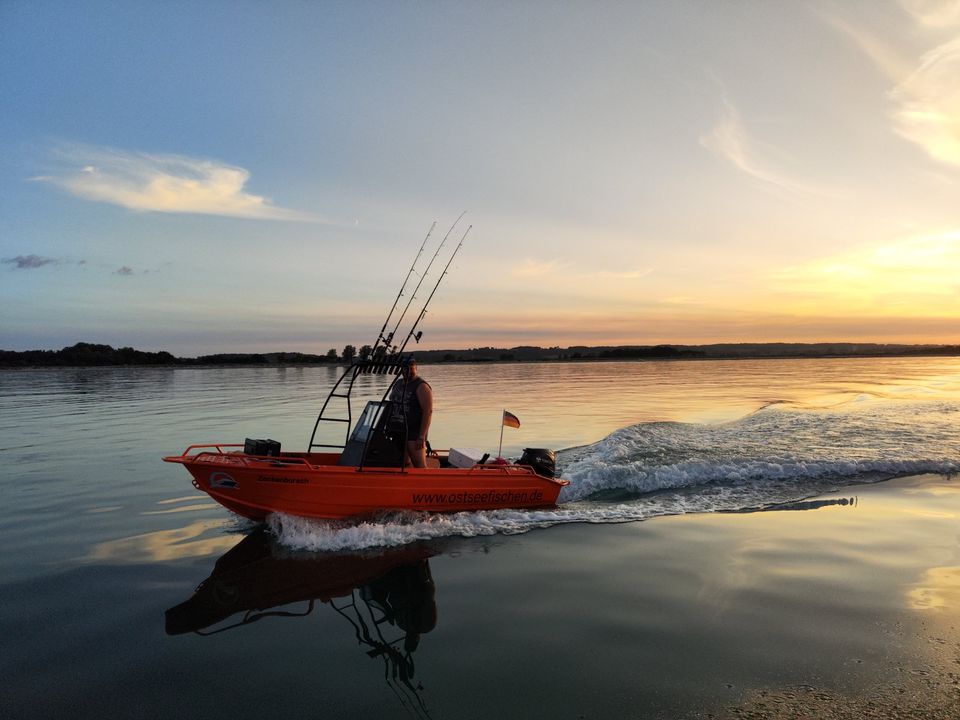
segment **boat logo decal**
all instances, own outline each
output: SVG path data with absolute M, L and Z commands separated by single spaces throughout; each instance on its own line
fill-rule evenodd
M 235 489 L 239 487 L 239 483 L 231 476 L 224 472 L 219 471 L 211 474 L 209 482 L 212 488 L 226 488 Z
M 269 476 L 261 475 L 256 478 L 257 482 L 281 483 L 288 484 L 309 484 L 309 479 L 301 477 L 277 476 Z

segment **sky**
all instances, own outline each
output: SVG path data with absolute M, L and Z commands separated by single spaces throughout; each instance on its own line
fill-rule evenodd
M 191 356 L 216 352 L 325 351 L 373 342 L 428 231 L 437 222 L 401 307 L 451 224 L 464 212 L 410 307 L 415 318 L 457 242 L 470 230 L 424 315 L 422 348 L 741 342 L 960 343 L 960 0 L 656 1 L 316 2 L 294 1 L 111 2 L 0 0 L 0 349 L 57 349 L 83 340 Z

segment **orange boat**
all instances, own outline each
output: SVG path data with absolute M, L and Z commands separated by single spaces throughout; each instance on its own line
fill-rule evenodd
M 529 448 L 515 465 L 499 460 L 487 465 L 486 458 L 453 450 L 430 454 L 427 468 L 404 467 L 407 427 L 404 403 L 393 400 L 393 388 L 406 392 L 404 367 L 413 360 L 403 352 L 411 338 L 419 342 L 422 332 L 416 332 L 431 300 L 469 232 L 468 227 L 400 347 L 392 345 L 393 337 L 459 217 L 430 260 L 392 332 L 383 336 L 434 228 L 427 234 L 373 346 L 343 373 L 323 403 L 306 452 L 281 453 L 279 444 L 271 440 L 248 440 L 244 445 L 224 444 L 191 445 L 180 455 L 162 458 L 168 462 L 183 464 L 193 476 L 195 486 L 232 511 L 258 521 L 275 512 L 314 518 L 344 518 L 394 510 L 445 512 L 555 506 L 560 490 L 569 482 L 555 478 L 555 454 L 550 450 Z M 357 422 L 353 423 L 352 392 L 358 376 L 393 376 L 380 401 L 369 401 Z M 346 429 L 343 442 L 327 443 L 316 441 L 319 428 Z M 317 452 L 317 447 L 340 452 Z
M 427 468 L 403 467 L 403 449 L 406 439 L 406 423 L 402 415 L 402 404 L 386 400 L 393 386 L 402 381 L 403 361 L 375 362 L 363 358 L 352 365 L 333 388 L 317 420 L 308 452 L 280 452 L 278 442 L 249 440 L 244 444 L 191 444 L 182 454 L 162 458 L 167 462 L 183 464 L 192 475 L 194 485 L 231 511 L 258 521 L 275 512 L 311 518 L 345 518 L 398 510 L 439 512 L 547 507 L 555 505 L 559 494 L 568 481 L 554 477 L 554 454 L 551 450 L 527 449 L 517 463 L 485 463 L 486 457 L 472 461 L 469 452 L 451 451 L 431 452 Z M 382 401 L 369 401 L 351 432 L 349 405 L 353 383 L 360 374 L 395 374 Z M 348 435 L 341 446 L 314 442 L 323 422 L 347 423 Z M 347 402 L 347 418 L 327 415 L 332 398 Z M 315 452 L 318 447 L 340 448 L 341 452 Z M 346 393 L 336 392 L 347 377 L 350 381 Z
M 332 453 L 284 453 L 269 458 L 230 450 L 243 445 L 191 445 L 182 455 L 165 457 L 164 461 L 183 464 L 194 478 L 193 484 L 231 511 L 255 520 L 262 520 L 272 512 L 315 518 L 344 518 L 394 510 L 445 512 L 510 508 L 535 508 L 555 505 L 560 491 L 568 481 L 539 475 L 530 465 L 477 465 L 467 469 L 450 467 L 424 468 L 343 467 L 337 464 L 340 455 Z

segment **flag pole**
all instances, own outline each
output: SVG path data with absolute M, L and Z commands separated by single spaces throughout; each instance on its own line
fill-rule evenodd
M 502 444 L 504 427 L 503 418 L 504 417 L 502 414 L 501 420 L 501 424 L 500 441 L 498 449 L 498 456 L 497 454 L 498 459 L 502 457 Z M 505 408 L 504 411 L 505 413 Z

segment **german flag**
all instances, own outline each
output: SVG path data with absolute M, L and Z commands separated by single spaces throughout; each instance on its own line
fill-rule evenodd
M 504 409 L 503 414 L 502 425 L 514 428 L 520 428 L 520 422 L 518 418 L 514 415 Z

